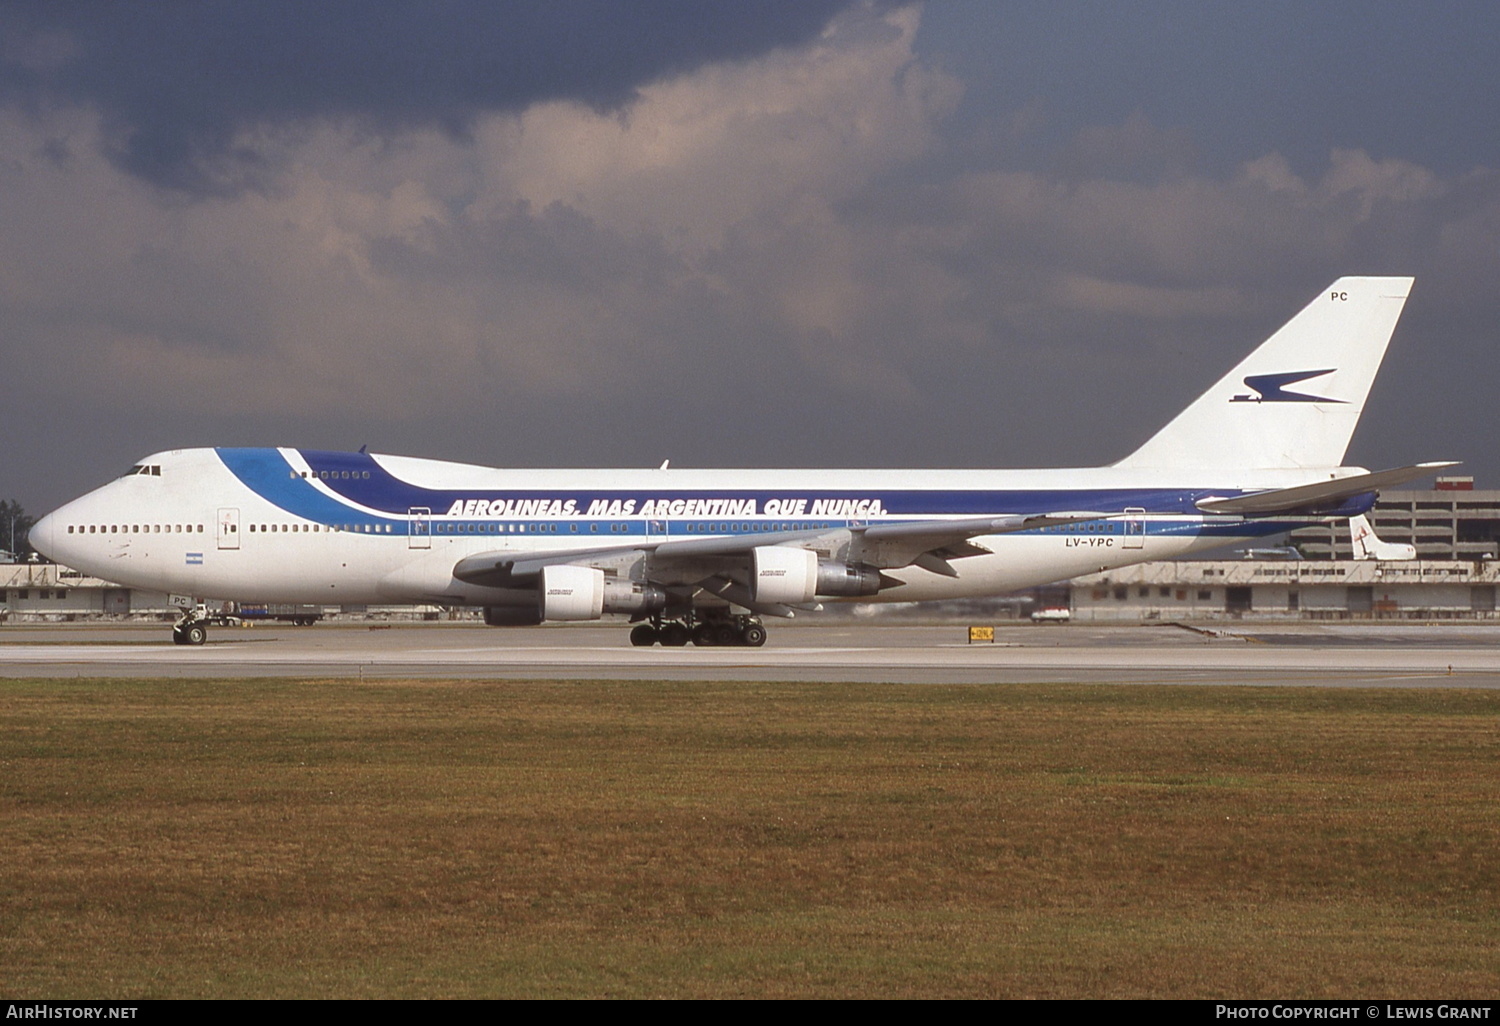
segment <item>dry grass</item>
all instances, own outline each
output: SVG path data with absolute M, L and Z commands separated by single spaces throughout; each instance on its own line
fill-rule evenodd
M 977 687 L 767 684 L 12 681 L 0 683 L 0 994 L 7 996 L 1230 996 L 1493 997 L 1500 987 L 1500 693 L 1036 686 Z

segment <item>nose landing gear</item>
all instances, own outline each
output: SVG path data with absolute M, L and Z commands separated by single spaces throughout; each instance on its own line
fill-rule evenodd
M 173 626 L 172 641 L 176 645 L 202 646 L 207 640 L 207 629 L 209 625 L 232 626 L 239 622 L 236 618 L 208 612 L 204 606 L 199 605 L 195 607 L 184 607 L 182 615 Z
M 207 631 L 204 625 L 197 623 L 193 623 L 183 626 L 175 626 L 172 633 L 173 644 L 184 645 L 203 645 L 207 638 Z

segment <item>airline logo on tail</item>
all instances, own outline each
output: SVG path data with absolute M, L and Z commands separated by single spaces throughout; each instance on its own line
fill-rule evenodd
M 1229 402 L 1298 402 L 1344 403 L 1346 401 L 1286 390 L 1284 386 L 1333 373 L 1334 368 L 1320 370 L 1303 372 L 1289 372 L 1248 376 L 1244 378 L 1244 384 L 1255 391 L 1256 395 L 1240 394 L 1232 397 Z

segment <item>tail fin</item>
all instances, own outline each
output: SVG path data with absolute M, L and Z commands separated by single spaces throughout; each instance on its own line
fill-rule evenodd
M 1367 518 L 1363 514 L 1350 518 L 1349 523 L 1354 560 L 1390 560 L 1395 561 L 1416 559 L 1415 545 L 1384 542 L 1375 533 Z
M 1234 469 L 1339 467 L 1414 279 L 1407 277 L 1344 277 L 1334 283 L 1157 434 L 1115 466 Z

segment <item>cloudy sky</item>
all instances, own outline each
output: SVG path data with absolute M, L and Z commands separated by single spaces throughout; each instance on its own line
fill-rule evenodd
M 290 445 L 423 455 L 508 466 L 1019 466 L 1099 464 L 1123 456 L 1339 274 L 1413 274 L 1418 281 L 1349 459 L 1374 467 L 1453 457 L 1495 487 L 1500 287 L 1500 6 L 1492 3 L 1081 3 L 618 0 L 61 4 L 0 2 L 0 493 L 39 513 L 115 475 L 148 451 L 191 445 Z

